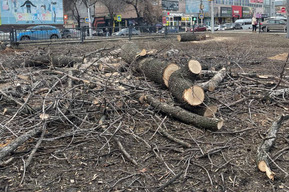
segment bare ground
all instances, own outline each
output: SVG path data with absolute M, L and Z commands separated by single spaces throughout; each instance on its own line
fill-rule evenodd
M 17 87 L 19 75 L 30 76 L 27 84 L 34 85 L 40 81 L 40 87 L 50 89 L 52 94 L 47 90 L 42 93 L 28 92 L 16 98 L 24 103 L 30 94 L 32 103 L 27 102 L 32 106 L 45 102 L 54 104 L 45 112 L 56 120 L 50 121 L 39 118 L 42 108 L 32 114 L 23 113 L 20 105 L 6 99 L 2 93 L 0 104 L 1 109 L 0 150 L 19 136 L 38 126 L 44 126 L 41 139 L 41 131 L 4 158 L 0 166 L 0 191 L 65 191 L 69 192 L 86 191 L 143 191 L 147 192 L 156 191 L 182 192 L 205 191 L 252 191 L 256 192 L 273 191 L 289 191 L 289 132 L 288 123 L 284 123 L 277 134 L 276 142 L 270 153 L 270 167 L 276 173 L 274 181 L 269 180 L 265 173 L 260 172 L 256 166 L 256 155 L 258 146 L 262 143 L 268 129 L 279 116 L 288 113 L 288 95 L 284 94 L 276 98 L 264 99 L 272 88 L 281 89 L 288 87 L 288 67 L 284 61 L 267 59 L 276 55 L 289 52 L 289 40 L 282 35 L 254 34 L 213 34 L 208 40 L 196 43 L 192 42 L 178 42 L 176 38 L 133 41 L 142 48 L 159 50 L 157 57 L 179 63 L 185 62 L 192 57 L 203 63 L 213 67 L 221 64 L 227 68 L 229 74 L 216 90 L 207 94 L 218 106 L 217 118 L 224 118 L 224 125 L 220 131 L 213 132 L 196 128 L 165 115 L 149 105 L 138 102 L 133 93 L 148 93 L 162 101 L 171 101 L 171 96 L 168 91 L 143 77 L 133 75 L 129 69 L 107 77 L 103 72 L 95 70 L 83 77 L 98 79 L 93 86 L 83 81 L 74 79 L 73 86 L 67 90 L 69 78 L 53 72 L 61 69 L 53 68 L 26 67 L 12 64 L 15 59 L 24 59 L 32 55 L 42 52 L 80 56 L 102 48 L 109 49 L 90 54 L 89 59 L 105 57 L 109 55 L 111 50 L 119 49 L 126 41 L 66 45 L 28 46 L 20 50 L 5 50 L 0 53 L 1 69 L 1 89 L 8 84 Z M 189 143 L 192 147 L 186 147 L 164 136 L 159 129 L 165 130 L 174 137 Z M 30 164 L 26 167 L 25 163 L 40 139 L 42 142 L 33 156 Z M 171 57 L 165 57 L 165 52 L 172 49 L 180 50 L 178 54 Z M 271 75 L 275 77 L 263 79 L 239 74 Z M 126 85 L 118 84 L 126 89 L 120 91 L 115 85 L 125 79 Z M 125 157 L 119 142 L 129 154 L 131 159 Z M 67 106 L 68 111 L 61 113 L 62 106 Z M 4 112 L 7 108 L 15 109 L 12 113 Z M 278 83 L 283 70 L 282 83 L 276 87 Z

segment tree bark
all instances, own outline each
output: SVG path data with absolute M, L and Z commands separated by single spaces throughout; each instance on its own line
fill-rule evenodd
M 158 110 L 159 110 L 163 113 L 164 113 L 181 121 L 187 124 L 190 124 L 195 126 L 195 127 L 207 129 L 212 131 L 216 131 L 222 128 L 223 124 L 223 120 L 222 120 L 215 118 L 209 118 L 198 115 L 185 110 L 180 107 L 176 106 L 172 106 L 161 102 L 151 96 L 147 95 L 146 96 L 142 96 L 138 93 L 137 97 L 143 97 L 143 100 L 147 102 Z
M 121 52 L 120 54 L 123 60 L 129 64 L 130 64 L 135 60 L 137 55 L 142 51 L 135 43 L 128 43 L 124 44 L 121 48 Z
M 42 55 L 40 56 L 35 56 L 32 58 L 25 61 L 25 67 L 32 67 L 45 66 L 49 66 L 60 67 L 71 66 L 75 63 L 80 63 L 84 62 L 84 58 L 82 57 L 74 57 L 53 55 L 52 56 L 46 55 Z
M 224 68 L 222 68 L 219 72 L 214 75 L 214 77 L 212 77 L 209 81 L 202 83 L 197 84 L 205 90 L 203 91 L 214 91 L 217 86 L 222 82 L 226 75 L 226 69 Z
M 204 34 L 187 33 L 186 33 L 182 34 L 181 34 L 177 36 L 177 40 L 180 42 L 191 41 L 199 41 L 204 40 L 206 39 L 206 35 Z
M 184 77 L 182 72 L 183 71 L 179 70 L 172 73 L 168 83 L 170 92 L 171 92 L 175 99 L 183 105 L 188 104 L 194 106 L 200 105 L 204 100 L 205 96 L 203 89 L 199 86 L 195 85 L 193 81 L 189 79 Z

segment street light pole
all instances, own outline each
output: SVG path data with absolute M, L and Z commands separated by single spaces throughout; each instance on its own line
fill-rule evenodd
M 287 34 L 286 38 L 288 38 L 289 40 L 289 29 L 288 31 L 289 27 L 289 19 L 288 21 L 289 17 L 289 0 L 287 0 L 286 6 L 287 18 Z
M 91 20 L 90 5 L 90 0 L 88 0 L 87 5 L 88 18 L 89 22 L 88 25 L 89 23 L 89 36 L 92 37 L 92 29 Z
M 214 1 L 213 0 L 209 0 L 211 1 L 211 32 L 214 33 Z M 289 1 L 289 0 L 286 0 L 288 1 Z

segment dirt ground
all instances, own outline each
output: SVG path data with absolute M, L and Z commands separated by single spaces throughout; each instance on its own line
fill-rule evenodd
M 256 165 L 257 148 L 261 145 L 268 129 L 283 114 L 288 114 L 289 104 L 287 94 L 268 99 L 264 99 L 272 89 L 283 89 L 289 86 L 289 67 L 283 59 L 275 60 L 267 58 L 289 52 L 289 41 L 284 35 L 262 34 L 210 34 L 208 40 L 198 42 L 178 42 L 176 38 L 143 40 L 131 40 L 142 48 L 149 50 L 158 49 L 157 58 L 177 63 L 185 63 L 190 58 L 196 59 L 202 64 L 212 67 L 220 65 L 226 67 L 228 75 L 215 91 L 205 94 L 219 107 L 216 117 L 225 120 L 221 130 L 214 132 L 183 123 L 162 113 L 149 105 L 141 103 L 132 95 L 136 92 L 150 94 L 161 101 L 173 102 L 168 90 L 143 77 L 132 74 L 129 69 L 119 72 L 116 76 L 110 75 L 105 82 L 103 72 L 95 71 L 94 78 L 99 80 L 97 86 L 91 87 L 80 82 L 73 88 L 75 95 L 65 101 L 70 105 L 69 114 L 64 115 L 60 111 L 49 109 L 50 115 L 59 119 L 45 123 L 45 130 L 32 137 L 3 159 L 0 165 L 0 191 L 54 191 L 76 192 L 80 191 L 119 192 L 139 191 L 150 192 L 160 191 L 177 192 L 222 192 L 229 191 L 242 192 L 289 191 L 289 122 L 283 123 L 277 135 L 276 141 L 270 152 L 270 166 L 275 175 L 274 181 L 270 180 L 265 173 L 259 171 Z M 35 84 L 37 79 L 42 79 L 41 86 L 54 89 L 56 80 L 63 78 L 58 74 L 42 73 L 43 68 L 14 65 L 14 60 L 27 58 L 27 56 L 41 52 L 81 56 L 91 53 L 89 59 L 105 57 L 113 50 L 120 48 L 127 40 L 80 44 L 43 45 L 27 46 L 18 50 L 6 50 L 0 52 L 1 70 L 1 85 L 16 81 L 16 76 L 31 74 L 30 82 Z M 22 110 L 21 106 L 13 102 L 5 103 L 5 95 L 1 94 L 0 150 L 20 136 L 43 122 L 39 119 L 40 109 L 36 114 L 4 113 L 4 106 Z M 54 92 L 53 99 L 60 101 L 67 95 L 66 89 L 68 80 L 64 79 Z M 125 78 L 128 79 L 123 92 L 114 90 L 111 85 Z M 191 145 L 187 147 L 165 136 L 160 130 L 164 130 L 171 135 Z M 40 139 L 42 134 L 43 138 L 29 165 L 24 164 Z M 45 98 L 45 94 L 39 95 L 31 95 L 35 99 L 34 103 Z M 167 50 L 179 50 L 172 56 L 166 56 Z M 125 149 L 129 154 L 131 159 L 127 158 L 121 148 Z M 255 74 L 269 77 L 256 79 Z M 282 81 L 278 85 L 281 75 Z

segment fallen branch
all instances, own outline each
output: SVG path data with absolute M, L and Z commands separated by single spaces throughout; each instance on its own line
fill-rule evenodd
M 205 90 L 203 91 L 214 91 L 217 86 L 222 82 L 226 75 L 226 68 L 222 68 L 218 73 L 214 75 L 215 76 L 208 81 L 203 83 L 197 84 Z
M 187 124 L 190 124 L 195 126 L 195 127 L 207 129 L 214 131 L 216 131 L 222 128 L 223 124 L 223 120 L 215 118 L 209 118 L 198 115 L 185 110 L 183 108 L 176 106 L 172 106 L 161 102 L 149 95 L 143 96 L 139 94 L 138 93 L 137 97 L 140 98 L 150 104 L 158 110 L 159 110 L 163 113 L 167 114 Z
M 16 149 L 19 146 L 25 142 L 30 138 L 34 136 L 40 132 L 41 132 L 42 128 L 42 126 L 38 126 L 42 123 L 41 122 L 37 125 L 35 125 L 35 128 L 29 131 L 15 139 L 15 140 L 3 148 L 2 149 L 0 152 L 0 161 L 10 153 Z
M 260 171 L 265 172 L 266 172 L 267 177 L 272 180 L 274 180 L 274 175 L 276 174 L 272 171 L 271 170 L 269 165 L 268 154 L 270 150 L 273 146 L 277 136 L 277 133 L 280 128 L 282 123 L 287 120 L 289 119 L 289 115 L 282 115 L 277 121 L 273 122 L 272 126 L 270 127 L 266 136 L 266 138 L 264 138 L 262 144 L 258 147 L 257 152 L 257 166 Z

